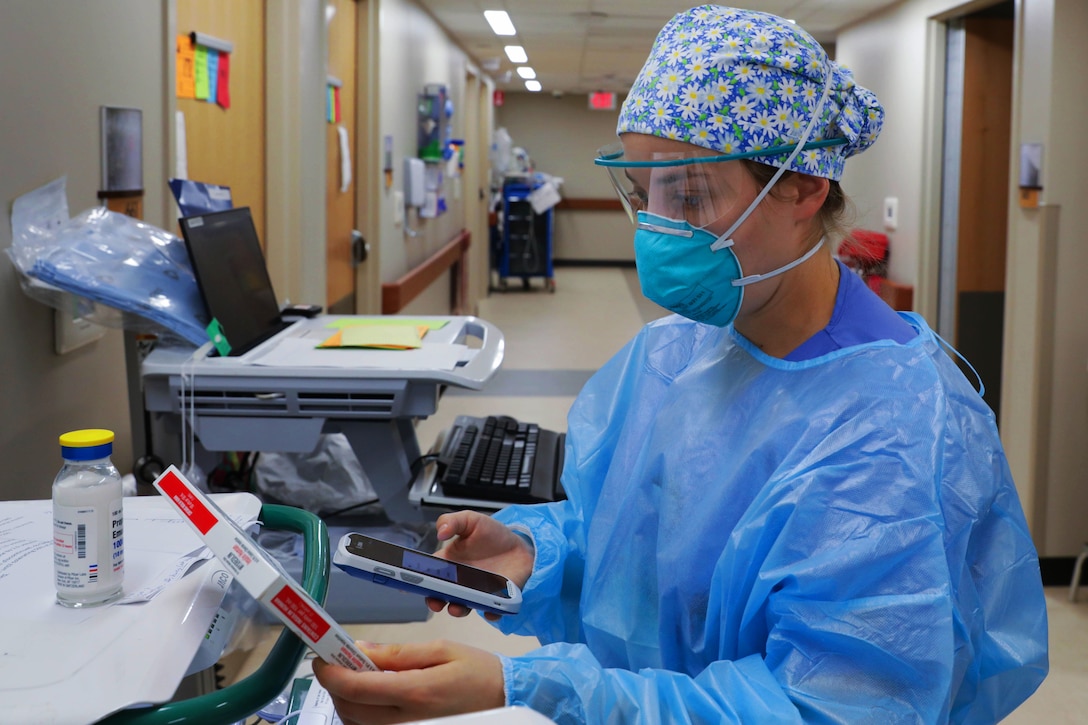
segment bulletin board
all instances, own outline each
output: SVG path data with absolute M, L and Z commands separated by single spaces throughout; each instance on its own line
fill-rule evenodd
M 265 0 L 176 0 L 176 28 L 179 35 L 197 32 L 227 41 L 232 45 L 229 62 L 229 107 L 225 108 L 217 103 L 189 98 L 177 98 L 177 110 L 185 114 L 188 179 L 231 187 L 233 206 L 250 206 L 257 231 L 264 246 L 266 216 L 265 175 Z

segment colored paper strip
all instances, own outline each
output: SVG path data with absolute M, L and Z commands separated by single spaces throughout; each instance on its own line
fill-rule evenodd
M 216 100 L 219 105 L 225 109 L 229 109 L 231 104 L 230 91 L 230 53 L 220 53 L 218 65 L 217 95 Z
M 195 98 L 198 100 L 207 100 L 209 91 L 207 56 L 207 48 L 203 46 L 197 45 L 195 52 Z
M 178 34 L 176 38 L 176 94 L 178 98 L 195 98 L 195 52 L 191 38 L 187 35 Z
M 207 101 L 211 103 L 215 103 L 217 99 L 218 70 L 219 52 L 215 49 L 209 48 L 207 51 L 207 64 L 208 68 L 207 72 L 209 87 Z

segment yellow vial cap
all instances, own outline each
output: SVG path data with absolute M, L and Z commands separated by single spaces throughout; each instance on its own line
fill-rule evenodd
M 98 446 L 114 442 L 115 435 L 113 431 L 102 429 L 84 429 L 69 432 L 64 434 L 59 437 L 59 442 L 62 447 L 73 448 L 81 448 Z

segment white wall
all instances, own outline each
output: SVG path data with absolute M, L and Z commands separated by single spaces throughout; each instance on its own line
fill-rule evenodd
M 883 231 L 881 214 L 883 198 L 891 196 L 899 199 L 899 222 L 897 230 L 890 232 L 889 278 L 900 283 L 916 284 L 918 262 L 918 244 L 920 239 L 925 106 L 926 17 L 955 4 L 946 0 L 915 0 L 900 5 L 840 34 L 836 42 L 837 61 L 853 70 L 856 82 L 876 93 L 886 112 L 884 127 L 876 143 L 863 153 L 848 160 L 842 181 L 843 188 L 854 202 L 857 212 L 856 226 Z
M 419 219 L 414 210 L 409 213 L 411 226 L 421 233 L 416 237 L 407 236 L 404 226 L 395 226 L 393 190 L 404 188 L 403 158 L 417 156 L 417 97 L 427 84 L 444 84 L 454 105 L 452 138 L 464 138 L 466 54 L 451 42 L 443 29 L 411 0 L 382 0 L 380 4 L 380 47 L 379 52 L 381 137 L 393 136 L 394 189 L 383 190 L 381 199 L 380 252 L 380 274 L 383 284 L 394 281 L 423 262 L 465 228 L 464 197 L 454 198 L 452 182 L 447 179 L 445 186 L 448 211 L 435 219 Z M 449 284 L 445 275 L 405 309 L 405 313 L 446 313 L 449 309 Z
M 1013 111 L 1012 164 L 1007 258 L 1005 343 L 1001 417 L 1002 434 L 1015 480 L 1041 553 L 1049 557 L 1078 553 L 1088 532 L 1088 486 L 1083 485 L 1088 464 L 1088 333 L 1082 289 L 1088 273 L 1088 254 L 1082 232 L 1088 225 L 1088 207 L 1081 201 L 1088 184 L 1088 145 L 1083 136 L 1088 82 L 1081 71 L 1088 60 L 1088 4 L 1080 0 L 1018 0 Z M 934 56 L 930 20 L 975 11 L 986 3 L 960 3 L 947 0 L 909 0 L 842 32 L 837 39 L 838 60 L 853 69 L 858 82 L 875 91 L 889 113 L 884 132 L 873 148 L 848 163 L 843 185 L 858 203 L 861 224 L 878 225 L 881 199 L 888 195 L 899 196 L 899 230 L 892 233 L 891 278 L 915 286 L 925 302 L 934 286 L 932 264 L 938 244 L 924 208 L 931 191 L 925 165 L 940 134 L 927 134 L 926 123 L 933 111 L 924 83 L 927 77 L 926 58 Z M 1045 143 L 1041 209 L 1022 210 L 1015 201 L 1019 144 L 1029 142 Z
M 74 214 L 96 205 L 99 182 L 99 105 L 133 106 L 143 110 L 143 174 L 146 188 L 145 219 L 164 227 L 165 157 L 162 150 L 165 38 L 162 4 L 137 0 L 113 0 L 107 3 L 68 2 L 60 14 L 56 3 L 5 2 L 0 29 L 0 97 L 2 101 L 0 129 L 0 250 L 11 246 L 10 205 L 14 198 L 66 173 L 70 212 Z M 107 427 L 117 432 L 113 460 L 123 469 L 131 468 L 132 452 L 122 335 L 116 330 L 87 347 L 60 357 L 53 352 L 53 310 L 27 298 L 19 287 L 6 255 L 0 255 L 0 396 L 0 458 L 5 462 L 0 479 L 0 499 L 47 498 L 60 461 L 57 435 L 81 427 Z

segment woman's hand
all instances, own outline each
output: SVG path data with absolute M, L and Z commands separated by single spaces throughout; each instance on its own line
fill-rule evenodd
M 501 662 L 496 655 L 470 646 L 451 642 L 437 641 L 425 643 L 394 645 L 359 645 L 382 672 L 357 672 L 314 659 L 313 668 L 315 677 L 330 694 L 338 714 L 346 725 L 366 725 L 412 721 L 502 707 L 505 703 L 504 683 Z
M 434 555 L 504 575 L 522 588 L 531 574 L 536 554 L 527 542 L 503 524 L 486 515 L 471 510 L 441 515 L 436 522 L 439 542 L 450 542 Z M 451 615 L 461 617 L 469 613 L 470 609 L 462 605 L 450 603 L 447 608 Z M 446 602 L 429 597 L 426 602 L 432 611 L 439 612 L 447 606 Z M 486 612 L 485 617 L 494 621 L 501 616 Z

